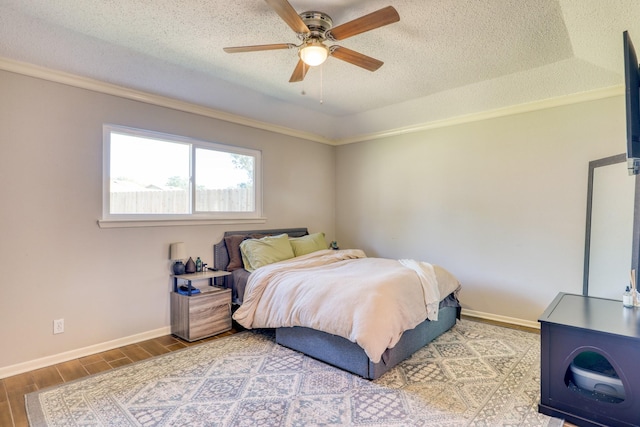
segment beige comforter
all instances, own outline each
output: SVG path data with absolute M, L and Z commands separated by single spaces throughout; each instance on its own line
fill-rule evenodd
M 395 346 L 404 331 L 413 328 L 426 319 L 437 320 L 437 306 L 440 300 L 460 288 L 458 281 L 444 269 L 422 262 L 367 257 L 361 250 L 323 250 L 259 268 L 250 275 L 245 292 L 243 303 L 233 316 L 236 321 L 246 328 L 267 328 L 304 326 L 346 338 L 362 347 L 373 362 L 378 362 L 386 349 Z

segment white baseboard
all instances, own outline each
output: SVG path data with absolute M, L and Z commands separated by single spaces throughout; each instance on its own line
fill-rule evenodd
M 475 318 L 494 321 L 504 323 L 526 327 L 536 329 L 540 329 L 540 324 L 536 321 L 532 321 L 504 316 L 472 310 L 462 308 L 462 315 Z
M 64 362 L 106 351 L 162 336 L 171 334 L 170 326 L 161 328 L 122 338 L 82 348 L 37 359 L 5 367 L 0 367 L 0 379 Z
M 170 326 L 98 344 L 21 363 L 5 367 L 0 367 L 0 379 L 64 362 L 106 351 L 147 340 L 170 334 Z M 462 315 L 475 318 L 494 321 L 536 329 L 540 329 L 540 324 L 536 322 L 515 318 L 471 310 L 462 308 Z

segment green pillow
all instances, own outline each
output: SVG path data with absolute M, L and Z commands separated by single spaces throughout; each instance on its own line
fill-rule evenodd
M 275 236 L 269 236 L 259 239 L 254 239 L 244 240 L 240 245 L 244 266 L 247 271 L 252 272 L 258 268 L 269 264 L 288 259 L 293 258 L 294 254 L 287 233 Z
M 311 253 L 319 250 L 328 249 L 328 246 L 326 242 L 324 233 L 315 233 L 306 236 L 295 238 L 289 239 L 295 256 L 299 256 Z

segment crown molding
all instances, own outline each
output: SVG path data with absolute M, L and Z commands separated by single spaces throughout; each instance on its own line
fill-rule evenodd
M 497 109 L 463 115 L 436 121 L 428 122 L 391 130 L 345 138 L 334 141 L 334 145 L 342 145 L 379 139 L 434 129 L 441 128 L 513 115 L 548 109 L 568 105 L 597 100 L 624 95 L 624 85 L 618 85 L 559 97 L 515 105 Z
M 14 60 L 0 57 L 0 70 L 7 71 L 105 94 L 112 95 L 149 104 L 173 109 L 280 134 L 334 146 L 343 145 L 374 140 L 463 124 L 552 108 L 567 105 L 624 95 L 624 86 L 620 85 L 522 104 L 434 121 L 416 124 L 400 128 L 336 139 L 331 139 L 315 134 L 256 120 L 168 97 L 153 94 L 97 80 Z
M 110 95 L 185 112 L 199 115 L 241 125 L 326 144 L 333 144 L 333 141 L 319 135 L 252 119 L 230 113 L 168 97 L 153 94 L 93 79 L 14 60 L 0 57 L 0 70 L 7 71 L 87 90 Z

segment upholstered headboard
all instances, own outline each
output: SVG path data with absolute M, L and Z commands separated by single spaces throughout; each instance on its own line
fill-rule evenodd
M 300 237 L 308 235 L 308 228 L 289 228 L 287 229 L 251 230 L 235 231 L 226 231 L 223 236 L 223 240 L 213 245 L 213 255 L 214 263 L 213 267 L 219 270 L 225 270 L 230 262 L 230 258 L 225 241 L 225 237 L 236 235 L 248 236 L 253 235 L 262 235 L 260 236 L 286 234 L 290 237 Z M 232 276 L 224 276 L 226 277 L 216 279 L 216 285 L 231 288 L 233 279 Z

